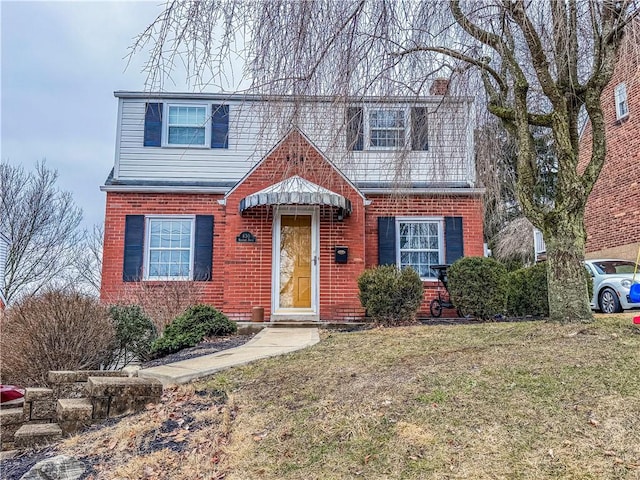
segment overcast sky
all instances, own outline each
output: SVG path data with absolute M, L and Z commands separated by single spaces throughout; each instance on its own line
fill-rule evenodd
M 144 2 L 95 2 L 91 1 L 57 2 L 0 1 L 1 37 L 1 160 L 31 169 L 45 157 L 48 167 L 58 169 L 60 187 L 73 193 L 75 201 L 84 211 L 84 225 L 88 227 L 104 220 L 105 194 L 99 191 L 113 165 L 114 155 L 117 102 L 113 95 L 114 90 L 143 90 L 145 77 L 141 72 L 145 57 L 139 55 L 126 71 L 128 49 L 134 38 L 161 12 L 161 1 Z M 184 91 L 187 87 L 179 84 L 175 90 Z

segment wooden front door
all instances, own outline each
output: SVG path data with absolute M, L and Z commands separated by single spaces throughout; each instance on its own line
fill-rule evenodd
M 282 214 L 280 219 L 279 278 L 279 308 L 311 308 L 312 302 L 312 215 L 286 215 Z

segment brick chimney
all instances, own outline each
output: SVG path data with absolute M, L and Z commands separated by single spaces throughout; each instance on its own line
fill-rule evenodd
M 429 91 L 431 95 L 437 95 L 441 96 L 447 94 L 449 86 L 449 79 L 445 78 L 435 78 L 432 83 Z

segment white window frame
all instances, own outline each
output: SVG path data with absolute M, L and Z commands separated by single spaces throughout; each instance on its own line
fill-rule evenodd
M 365 141 L 364 150 L 383 151 L 403 150 L 409 145 L 410 137 L 410 121 L 409 108 L 405 106 L 370 106 L 365 109 L 364 121 Z M 403 112 L 404 122 L 404 135 L 403 144 L 396 146 L 371 146 L 371 124 L 370 117 L 371 113 L 377 111 L 399 111 Z M 396 128 L 380 129 L 375 130 L 401 130 L 397 126 Z
M 628 97 L 627 92 L 626 85 L 624 82 L 617 85 L 614 90 L 614 94 L 616 113 L 616 119 L 619 120 L 623 119 L 629 116 L 629 110 Z
M 196 219 L 195 215 L 150 215 L 145 217 L 145 231 L 143 280 L 148 281 L 188 281 L 193 279 L 195 250 L 195 227 Z M 151 237 L 151 222 L 155 220 L 191 220 L 190 245 L 190 255 L 189 274 L 186 276 L 182 276 L 150 277 L 149 274 L 151 247 L 150 249 Z M 171 248 L 165 248 L 164 250 L 171 250 Z
M 201 103 L 188 103 L 173 102 L 165 104 L 166 108 L 166 114 L 163 119 L 163 147 L 175 147 L 182 148 L 186 147 L 191 148 L 199 148 L 206 149 L 210 148 L 211 140 L 211 113 L 209 104 Z M 185 144 L 169 143 L 169 112 L 172 107 L 196 107 L 205 109 L 205 119 L 203 127 L 205 131 L 205 135 L 204 144 Z M 195 125 L 184 125 L 183 126 L 192 127 Z
M 431 249 L 401 249 L 400 244 L 400 225 L 404 223 L 436 223 L 438 228 L 438 253 L 440 262 L 442 265 L 445 261 L 444 228 L 444 217 L 426 217 L 421 216 L 417 217 L 396 217 L 396 264 L 399 269 L 402 267 L 401 260 L 401 255 L 402 251 L 417 251 L 415 252 L 427 251 L 431 252 Z M 437 282 L 438 280 L 436 273 L 432 271 L 433 277 L 421 277 L 421 281 L 428 281 Z

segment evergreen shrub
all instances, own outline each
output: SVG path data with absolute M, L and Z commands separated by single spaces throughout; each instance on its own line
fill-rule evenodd
M 122 366 L 134 360 L 145 361 L 150 358 L 152 342 L 157 338 L 157 331 L 155 325 L 139 305 L 115 305 L 110 307 L 109 314 L 112 320 L 115 331 L 115 362 Z
M 532 266 L 519 269 L 512 272 L 508 273 L 507 310 L 507 314 L 513 316 L 548 316 L 549 310 L 546 265 L 545 261 Z
M 389 326 L 413 322 L 421 305 L 424 293 L 422 281 L 416 271 L 410 267 L 400 270 L 395 266 L 381 266 L 366 270 L 358 277 L 359 297 L 362 305 L 366 310 L 368 315 L 376 323 Z
M 220 311 L 209 305 L 199 304 L 190 307 L 184 312 L 173 320 L 165 329 L 162 336 L 154 341 L 152 348 L 152 353 L 157 356 L 173 353 L 185 348 L 194 346 L 208 336 L 225 336 L 237 332 L 237 325 L 231 321 Z
M 451 299 L 455 306 L 466 315 L 483 320 L 491 319 L 496 315 L 503 314 L 506 306 L 507 286 L 507 272 L 504 266 L 493 258 L 473 257 L 464 257 L 453 263 L 448 270 L 448 286 Z

